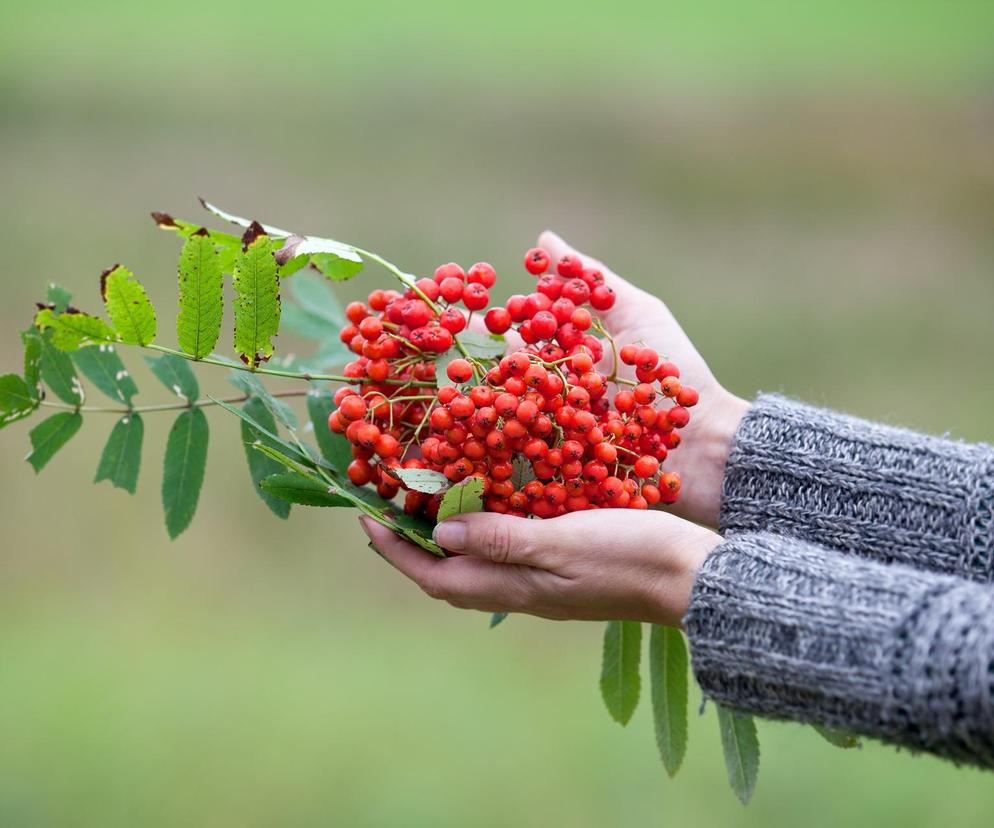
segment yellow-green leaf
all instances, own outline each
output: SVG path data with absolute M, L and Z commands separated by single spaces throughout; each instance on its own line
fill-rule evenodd
M 177 331 L 180 348 L 198 359 L 210 355 L 219 339 L 223 314 L 222 273 L 220 257 L 206 228 L 200 228 L 188 238 L 182 250 L 179 261 L 179 313 L 177 321 Z
M 279 284 L 271 239 L 255 226 L 246 233 L 246 248 L 239 256 L 234 266 L 233 283 L 236 293 L 234 302 L 235 318 L 235 349 L 244 363 L 254 368 L 271 357 L 274 350 L 272 339 L 278 333 L 280 318 Z

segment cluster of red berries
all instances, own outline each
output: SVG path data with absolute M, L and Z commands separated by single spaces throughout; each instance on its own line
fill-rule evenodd
M 354 484 L 374 483 L 380 496 L 392 499 L 404 486 L 395 469 L 433 469 L 455 484 L 473 475 L 482 478 L 487 511 L 546 518 L 573 511 L 605 507 L 645 509 L 656 503 L 675 503 L 682 483 L 678 474 L 660 469 L 669 452 L 677 447 L 699 393 L 680 381 L 680 370 L 649 347 L 632 344 L 612 348 L 611 376 L 596 369 L 604 357 L 604 345 L 592 332 L 606 333 L 593 312 L 610 310 L 616 298 L 601 272 L 568 255 L 559 260 L 552 273 L 550 254 L 538 247 L 527 252 L 524 267 L 539 279 L 534 293 L 509 297 L 504 306 L 487 309 L 483 320 L 490 333 L 502 334 L 513 328 L 525 344 L 500 358 L 477 359 L 454 338 L 465 329 L 473 312 L 486 308 L 497 275 L 491 266 L 480 262 L 467 271 L 452 263 L 437 268 L 433 279 L 419 279 L 404 292 L 373 290 L 366 303 L 350 303 L 342 338 L 358 356 L 344 371 L 356 384 L 338 389 L 328 428 L 350 439 L 354 458 L 347 473 Z M 442 495 L 408 490 L 404 502 L 405 511 L 435 518 Z M 617 376 L 621 364 L 633 366 L 637 382 Z M 436 364 L 444 364 L 447 383 L 436 375 Z

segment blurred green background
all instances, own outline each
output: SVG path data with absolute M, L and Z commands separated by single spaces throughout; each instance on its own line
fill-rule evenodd
M 7 239 L 2 279 L 0 371 L 19 370 L 19 331 L 49 279 L 69 285 L 82 308 L 98 308 L 98 272 L 120 260 L 142 275 L 159 307 L 163 341 L 172 344 L 176 244 L 146 218 L 152 208 L 196 217 L 195 195 L 279 225 L 351 240 L 423 273 L 444 261 L 493 261 L 507 293 L 525 286 L 519 255 L 547 225 L 666 299 L 726 385 L 744 396 L 775 389 L 867 416 L 976 440 L 994 440 L 991 315 L 994 304 L 994 6 L 991 2 L 693 3 L 317 3 L 57 3 L 6 0 L 0 12 L 0 218 Z M 597 694 L 601 626 L 514 618 L 490 633 L 484 616 L 429 602 L 366 548 L 350 514 L 299 509 L 282 525 L 251 495 L 235 425 L 224 412 L 211 412 L 212 450 L 200 511 L 189 533 L 169 544 L 159 509 L 160 463 L 170 418 L 146 417 L 146 459 L 136 498 L 90 482 L 111 421 L 93 415 L 73 443 L 37 478 L 23 462 L 29 425 L 17 424 L 0 435 L 2 543 L 0 557 L 0 826 L 935 825 L 988 825 L 994 808 L 994 777 L 873 745 L 843 754 L 798 725 L 761 723 L 763 765 L 754 804 L 743 810 L 726 786 L 713 711 L 692 719 L 689 757 L 678 779 L 669 782 L 657 760 L 646 703 L 626 731 L 608 720 Z M 165 392 L 130 354 L 144 403 L 167 401 Z M 372 271 L 340 292 L 355 299 L 378 281 Z

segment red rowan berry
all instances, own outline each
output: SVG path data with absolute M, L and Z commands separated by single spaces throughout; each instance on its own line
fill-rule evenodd
M 532 333 L 536 339 L 543 340 L 552 338 L 555 334 L 558 328 L 558 324 L 555 317 L 551 312 L 543 310 L 536 313 L 531 320 L 531 329 Z
M 493 267 L 489 263 L 483 262 L 476 262 L 467 272 L 466 277 L 468 283 L 478 283 L 489 289 L 496 283 L 496 273 Z
M 586 304 L 590 297 L 590 287 L 581 279 L 577 278 L 573 278 L 564 284 L 562 291 L 561 296 L 572 301 L 577 305 L 581 305 Z
M 520 323 L 529 317 L 526 307 L 527 297 L 519 294 L 514 294 L 507 299 L 505 307 L 514 323 Z
M 447 278 L 455 278 L 462 282 L 465 280 L 465 274 L 462 268 L 457 263 L 449 263 L 439 266 L 434 273 L 434 280 L 440 284 Z
M 466 285 L 462 292 L 462 300 L 467 309 L 473 311 L 480 310 L 486 307 L 489 302 L 489 291 L 480 283 L 472 283 Z
M 592 307 L 599 311 L 605 311 L 611 309 L 614 305 L 616 301 L 616 293 L 609 287 L 603 284 L 595 287 L 591 290 L 589 301 Z
M 545 273 L 550 264 L 550 257 L 547 251 L 541 248 L 536 247 L 531 249 L 525 254 L 524 263 L 525 268 L 531 275 L 537 275 Z
M 687 385 L 682 385 L 680 390 L 675 397 L 678 404 L 684 407 L 691 407 L 697 404 L 699 400 L 699 394 L 697 390 L 691 386 Z
M 552 300 L 559 300 L 563 286 L 563 282 L 557 277 L 551 274 L 540 276 L 536 285 L 536 291 L 546 296 Z
M 487 311 L 484 318 L 485 325 L 490 332 L 496 334 L 503 334 L 510 328 L 512 321 L 511 315 L 506 308 L 494 307 Z
M 581 277 L 583 270 L 583 264 L 578 256 L 567 254 L 559 259 L 556 268 L 559 275 L 566 278 L 572 278 Z
M 354 485 L 360 486 L 368 484 L 372 480 L 373 470 L 368 461 L 364 460 L 354 460 L 348 464 L 346 472 L 349 479 Z
M 361 419 L 367 414 L 367 406 L 364 400 L 357 395 L 344 398 L 338 409 L 342 418 L 351 421 L 356 421 Z
M 681 406 L 677 405 L 672 407 L 667 413 L 667 418 L 672 425 L 676 428 L 681 428 L 687 425 L 690 420 L 690 414 L 688 410 Z
M 667 376 L 660 380 L 660 384 L 663 394 L 667 397 L 676 397 L 680 392 L 681 388 L 681 384 L 679 379 L 673 376 Z
M 453 334 L 457 334 L 464 330 L 467 324 L 466 318 L 456 307 L 447 307 L 439 316 L 439 325 L 449 331 Z
M 447 378 L 456 383 L 466 383 L 473 375 L 473 366 L 468 360 L 459 358 L 450 361 L 446 369 Z
M 439 296 L 439 285 L 435 280 L 427 278 L 417 279 L 415 283 L 417 290 L 431 301 L 436 301 Z
M 661 476 L 660 480 L 661 488 L 672 493 L 678 493 L 681 487 L 681 479 L 678 473 L 674 472 L 667 472 Z
M 680 378 L 681 374 L 679 368 L 673 363 L 669 361 L 661 361 L 656 369 L 657 378 L 660 379 L 670 376 Z
M 637 476 L 643 478 L 649 478 L 656 474 L 658 470 L 659 464 L 658 460 L 654 457 L 649 455 L 641 455 L 635 462 L 633 469 Z
M 635 359 L 634 363 L 636 367 L 645 371 L 650 371 L 655 369 L 659 360 L 658 354 L 653 348 L 645 347 L 638 350 L 635 355 Z
M 357 301 L 349 303 L 346 307 L 345 312 L 346 317 L 352 324 L 357 325 L 368 316 L 368 310 L 365 304 Z

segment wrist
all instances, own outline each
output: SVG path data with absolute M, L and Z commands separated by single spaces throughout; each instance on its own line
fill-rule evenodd
M 682 626 L 683 619 L 689 608 L 693 587 L 700 569 L 707 558 L 724 540 L 719 534 L 703 527 L 686 524 L 687 529 L 683 537 L 671 537 L 673 552 L 666 556 L 665 571 L 655 580 L 648 620 L 653 623 L 675 626 Z

